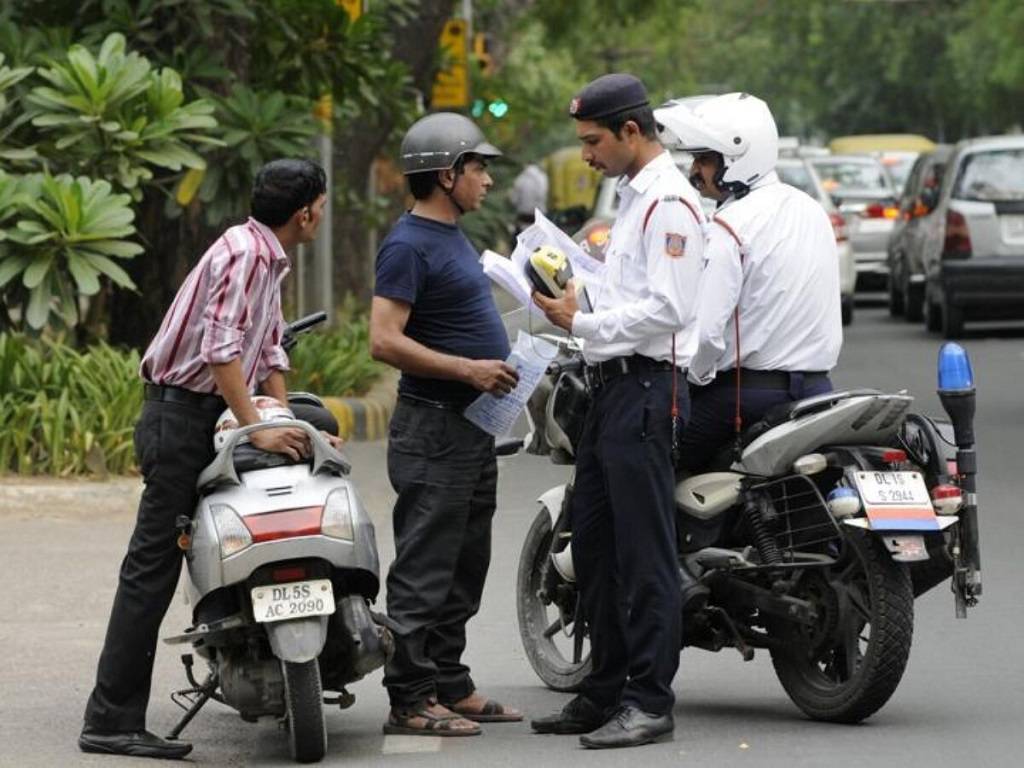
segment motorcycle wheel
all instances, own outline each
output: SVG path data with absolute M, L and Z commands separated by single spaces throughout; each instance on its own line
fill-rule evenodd
M 883 707 L 897 687 L 908 662 L 913 630 L 913 592 L 908 568 L 893 561 L 879 538 L 857 531 L 849 531 L 839 563 L 828 574 L 809 572 L 797 591 L 797 596 L 812 600 L 819 615 L 815 628 L 802 631 L 783 631 L 784 642 L 771 650 L 772 662 L 778 678 L 792 701 L 808 716 L 817 720 L 845 723 L 858 723 Z M 838 591 L 828 581 L 836 581 L 842 586 Z
M 591 669 L 589 645 L 584 624 L 580 619 L 578 592 L 560 577 L 549 564 L 552 536 L 551 518 L 547 510 L 542 508 L 535 519 L 526 537 L 520 557 L 517 578 L 517 610 L 520 633 L 528 659 L 533 669 L 547 686 L 556 691 L 575 692 Z M 555 601 L 546 601 L 539 596 L 544 585 L 545 575 L 550 571 L 548 583 L 556 582 L 563 587 L 561 606 Z
M 305 763 L 318 762 L 325 756 L 327 739 L 322 702 L 322 688 L 318 660 L 298 663 L 282 662 L 291 756 L 296 762 Z

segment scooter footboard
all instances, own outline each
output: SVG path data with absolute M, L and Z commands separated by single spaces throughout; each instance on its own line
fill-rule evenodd
M 300 663 L 312 660 L 319 656 L 326 642 L 329 616 L 314 616 L 269 623 L 265 625 L 272 652 L 280 660 L 292 663 Z

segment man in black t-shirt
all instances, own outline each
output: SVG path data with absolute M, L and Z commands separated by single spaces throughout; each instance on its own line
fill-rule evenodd
M 402 141 L 401 160 L 415 203 L 390 232 L 378 251 L 370 328 L 372 356 L 401 370 L 399 401 L 389 428 L 388 473 L 398 497 L 393 514 L 396 555 L 387 580 L 388 614 L 401 629 L 396 635 L 396 652 L 384 670 L 392 710 L 383 731 L 390 734 L 460 736 L 480 734 L 479 722 L 521 721 L 522 713 L 479 695 L 461 657 L 466 645 L 465 624 L 477 612 L 490 558 L 491 522 L 495 508 L 497 477 L 494 438 L 465 419 L 461 411 L 481 392 L 503 395 L 515 386 L 518 374 L 505 362 L 510 346 L 477 253 L 456 224 L 461 215 L 479 208 L 492 184 L 486 161 L 501 154 L 468 118 L 454 113 L 435 113 L 415 123 Z

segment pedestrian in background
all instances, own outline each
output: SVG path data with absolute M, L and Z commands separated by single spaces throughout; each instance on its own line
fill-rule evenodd
M 570 110 L 587 164 L 618 181 L 619 210 L 610 234 L 603 281 L 591 295 L 597 297 L 591 314 L 580 312 L 572 289 L 560 301 L 534 295 L 550 321 L 584 340 L 585 377 L 593 396 L 581 436 L 569 513 L 574 565 L 590 637 L 593 668 L 581 685 L 581 692 L 557 714 L 532 721 L 533 730 L 543 733 L 579 733 L 582 745 L 592 748 L 628 747 L 671 738 L 674 729 L 672 684 L 681 650 L 681 579 L 676 547 L 673 448 L 689 412 L 684 370 L 696 348 L 695 301 L 703 250 L 702 215 L 696 193 L 658 141 L 654 117 L 643 83 L 629 74 L 611 74 L 589 83 L 571 103 Z
M 516 211 L 515 230 L 516 234 L 534 223 L 536 209 L 546 214 L 549 184 L 547 175 L 541 167 L 534 163 L 529 163 L 515 178 L 510 195 L 510 199 Z
M 778 133 L 771 111 L 763 101 L 748 94 L 732 93 L 705 100 L 692 109 L 682 104 L 655 110 L 665 144 L 694 154 L 690 180 L 701 194 L 718 202 L 709 228 L 698 310 L 701 344 L 690 366 L 693 406 L 681 453 L 684 467 L 693 473 L 708 469 L 744 425 L 758 422 L 775 405 L 832 391 L 829 373 L 837 362 L 842 342 L 838 256 L 831 222 L 821 205 L 805 193 L 780 181 L 774 169 L 778 158 Z
M 94 687 L 88 701 L 78 747 L 85 752 L 181 759 L 192 749 L 188 743 L 163 739 L 146 730 L 146 715 L 159 629 L 179 579 L 183 552 L 177 545 L 177 518 L 193 516 L 198 499 L 196 485 L 200 472 L 214 459 L 213 428 L 220 414 L 229 406 L 241 427 L 261 420 L 250 398 L 256 388 L 286 404 L 285 374 L 289 360 L 281 344 L 285 327 L 280 306 L 280 282 L 290 269 L 286 249 L 312 241 L 320 224 L 326 198 L 325 173 L 317 164 L 303 160 L 276 160 L 260 169 L 255 179 L 248 222 L 228 229 L 206 252 L 184 282 L 141 362 L 145 401 L 135 432 L 135 451 L 145 484 L 134 530 L 122 566 Z M 298 459 L 310 450 L 305 433 L 292 427 L 257 431 L 249 437 L 254 446 Z
M 401 164 L 415 202 L 411 210 L 401 217 L 379 248 L 370 323 L 371 355 L 401 370 L 398 402 L 388 430 L 388 476 L 398 496 L 392 513 L 396 554 L 387 578 L 387 605 L 390 618 L 399 626 L 394 657 L 386 664 L 384 682 L 392 705 L 384 733 L 437 736 L 479 735 L 479 722 L 521 721 L 522 713 L 480 695 L 461 656 L 466 646 L 466 623 L 478 610 L 490 559 L 492 519 L 496 503 L 497 469 L 494 438 L 464 418 L 461 411 L 482 392 L 504 395 L 516 385 L 517 373 L 504 361 L 511 349 L 478 254 L 458 226 L 460 217 L 479 208 L 492 184 L 486 162 L 501 155 L 470 119 L 454 113 L 434 113 L 413 124 L 401 143 Z

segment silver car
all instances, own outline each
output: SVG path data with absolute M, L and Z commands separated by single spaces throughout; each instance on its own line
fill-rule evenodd
M 947 166 L 941 186 L 934 201 L 934 214 L 929 216 L 922 256 L 925 279 L 924 319 L 928 330 L 942 332 L 947 339 L 961 335 L 965 320 L 1024 319 L 1024 135 L 971 139 L 957 144 Z
M 809 159 L 826 189 L 846 219 L 849 238 L 852 246 L 858 278 L 858 288 L 884 288 L 888 270 L 887 261 L 887 244 L 899 211 L 895 204 L 897 194 L 891 178 L 878 158 L 866 155 L 834 155 Z

